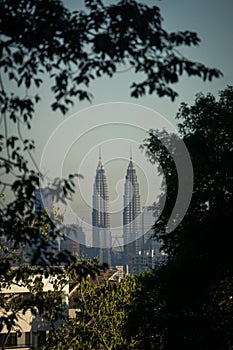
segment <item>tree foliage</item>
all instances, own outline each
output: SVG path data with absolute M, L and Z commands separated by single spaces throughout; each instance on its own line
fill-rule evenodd
M 90 100 L 91 96 L 87 89 L 91 81 L 103 75 L 113 76 L 120 64 L 132 68 L 134 72 L 142 72 L 145 79 L 138 83 L 134 82 L 131 86 L 132 96 L 137 97 L 143 95 L 147 92 L 151 93 L 155 92 L 160 96 L 166 95 L 174 99 L 177 94 L 171 87 L 185 71 L 190 76 L 197 76 L 205 80 L 210 80 L 221 75 L 220 71 L 207 67 L 199 62 L 193 62 L 180 54 L 177 50 L 180 46 L 198 45 L 200 41 L 197 34 L 189 31 L 168 33 L 162 26 L 162 18 L 158 6 L 150 7 L 131 0 L 123 1 L 110 5 L 106 5 L 100 0 L 85 1 L 85 10 L 73 11 L 68 10 L 60 1 L 9 1 L 1 3 L 1 28 L 2 32 L 1 51 L 2 55 L 1 66 L 10 80 L 14 81 L 19 86 L 24 86 L 28 90 L 32 85 L 39 88 L 43 81 L 43 73 L 47 73 L 52 81 L 52 89 L 55 99 L 52 105 L 53 110 L 60 109 L 64 114 L 74 98 Z M 25 123 L 30 118 L 29 101 L 24 101 L 28 108 L 29 115 L 25 117 Z M 22 108 L 26 107 L 21 100 Z
M 164 241 L 164 248 L 170 256 L 170 261 L 168 265 L 159 270 L 159 284 L 162 298 L 165 302 L 166 307 L 164 311 L 169 315 L 166 323 L 165 348 L 169 349 L 174 347 L 194 349 L 200 348 L 207 349 L 231 349 L 233 345 L 230 333 L 231 325 L 230 314 L 232 314 L 232 278 L 231 226 L 233 202 L 233 175 L 232 171 L 233 133 L 232 121 L 233 115 L 233 88 L 229 87 L 220 92 L 219 101 L 211 94 L 198 94 L 193 106 L 182 104 L 177 115 L 180 133 L 187 146 L 192 160 L 194 171 L 194 187 L 193 194 L 189 209 L 182 222 L 173 232 L 166 233 L 165 227 L 175 201 L 177 193 L 177 175 L 174 162 L 161 142 L 160 137 L 170 138 L 172 144 L 177 137 L 173 135 L 169 135 L 163 132 L 158 136 L 152 129 L 145 143 L 149 156 L 153 161 L 157 160 L 163 169 L 169 190 L 173 187 L 173 191 L 167 191 L 165 208 L 163 215 L 157 224 L 156 235 Z
M 101 349 L 105 350 L 128 349 L 138 349 L 138 343 L 135 337 L 130 337 L 127 332 L 127 324 L 129 321 L 129 313 L 133 306 L 135 295 L 139 285 L 133 277 L 126 277 L 120 283 L 110 282 L 107 278 L 100 283 L 98 278 L 93 281 L 88 278 L 82 279 L 73 297 L 74 301 L 73 306 L 76 311 L 75 317 L 70 317 L 66 323 L 60 328 L 51 333 L 45 347 L 41 348 L 57 349 L 59 343 L 59 349 Z

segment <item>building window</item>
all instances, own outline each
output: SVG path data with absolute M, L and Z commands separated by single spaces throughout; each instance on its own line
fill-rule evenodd
M 46 342 L 46 331 L 40 331 L 38 334 L 38 346 L 44 345 Z
M 17 333 L 10 333 L 5 344 L 5 346 L 9 347 L 10 346 L 17 346 Z M 4 344 L 5 339 L 6 335 L 7 334 L 0 334 L 0 346 L 3 346 Z
M 25 335 L 25 345 L 26 345 L 30 346 L 31 344 L 31 333 L 30 332 L 26 332 Z

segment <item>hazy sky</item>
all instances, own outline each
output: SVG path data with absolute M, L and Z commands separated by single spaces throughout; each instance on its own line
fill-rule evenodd
M 199 61 L 211 67 L 219 68 L 223 73 L 225 77 L 219 79 L 215 79 L 211 82 L 203 82 L 197 78 L 187 78 L 185 75 L 178 84 L 174 85 L 179 95 L 175 102 L 171 102 L 167 97 L 163 98 L 159 98 L 154 95 L 136 99 L 130 97 L 129 87 L 133 79 L 137 80 L 137 77 L 132 76 L 131 72 L 125 73 L 119 73 L 113 78 L 105 78 L 95 81 L 92 85 L 90 89 L 94 95 L 94 99 L 92 105 L 116 101 L 121 101 L 140 104 L 144 106 L 152 108 L 173 122 L 177 111 L 181 101 L 192 103 L 197 92 L 211 92 L 215 94 L 220 90 L 233 83 L 233 46 L 232 42 L 233 28 L 232 14 L 233 12 L 233 0 L 227 0 L 164 0 L 160 1 L 148 0 L 145 3 L 158 5 L 161 9 L 161 13 L 164 19 L 164 28 L 170 31 L 181 30 L 189 30 L 197 32 L 202 42 L 199 47 L 183 49 L 183 52 L 191 59 Z M 65 119 L 61 114 L 51 112 L 49 105 L 51 101 L 51 95 L 44 87 L 41 92 L 43 99 L 43 103 L 39 106 L 34 123 L 34 130 L 38 143 L 39 148 L 41 148 L 41 143 L 45 143 L 47 139 L 56 126 Z M 90 106 L 88 102 L 78 102 L 69 114 L 71 114 Z M 76 0 L 66 0 L 65 4 L 73 9 L 78 1 Z
M 131 72 L 119 73 L 113 78 L 104 78 L 94 82 L 90 89 L 94 96 L 92 104 L 78 101 L 66 117 L 58 113 L 53 113 L 49 107 L 52 96 L 45 85 L 41 91 L 43 101 L 37 109 L 32 132 L 37 144 L 36 156 L 39 163 L 46 143 L 51 138 L 59 136 L 59 140 L 55 158 L 59 158 L 59 149 L 67 148 L 64 156 L 59 160 L 62 164 L 61 174 L 81 171 L 84 176 L 83 184 L 85 194 L 83 198 L 87 206 L 91 207 L 91 197 L 96 167 L 98 162 L 98 146 L 102 143 L 102 158 L 109 178 L 110 198 L 113 203 L 117 198 L 122 196 L 123 184 L 129 156 L 131 143 L 140 181 L 140 190 L 143 203 L 146 203 L 147 192 L 151 194 L 154 190 L 158 195 L 160 183 L 155 167 L 146 164 L 146 160 L 142 161 L 143 155 L 136 149 L 146 135 L 146 129 L 150 127 L 157 127 L 160 121 L 162 126 L 169 122 L 175 125 L 175 116 L 181 101 L 192 103 L 197 92 L 211 92 L 217 96 L 218 91 L 233 83 L 233 46 L 232 42 L 233 26 L 232 16 L 233 12 L 233 0 L 169 0 L 155 1 L 149 0 L 145 3 L 150 5 L 155 4 L 161 8 L 161 13 L 164 19 L 164 28 L 169 31 L 188 30 L 197 32 L 201 40 L 200 46 L 195 48 L 186 48 L 181 51 L 191 59 L 219 69 L 223 72 L 224 77 L 204 84 L 200 79 L 183 77 L 178 84 L 174 85 L 179 95 L 175 102 L 171 102 L 168 98 L 159 98 L 154 95 L 136 99 L 131 98 L 129 87 L 132 81 L 138 79 Z M 100 128 L 102 115 L 99 104 L 108 104 L 104 109 L 104 119 L 109 112 L 109 123 L 119 122 L 119 115 L 121 125 L 115 128 L 106 121 L 104 127 Z M 79 212 L 78 217 L 90 217 L 80 200 L 76 200 L 73 206 Z M 149 108 L 160 114 L 164 119 L 149 116 L 143 112 L 143 108 Z M 129 116 L 128 103 L 142 105 L 135 108 L 138 111 Z M 68 0 L 64 3 L 74 10 L 78 0 Z M 51 159 L 50 170 L 43 165 L 47 173 L 51 174 L 56 167 Z M 122 105 L 109 105 L 110 102 L 125 102 L 125 111 Z M 135 126 L 138 117 L 142 122 L 145 118 L 145 125 Z M 70 131 L 74 136 L 77 132 L 77 139 L 70 137 Z M 121 116 L 125 114 L 125 125 Z M 146 183 L 154 188 L 149 190 Z M 92 113 L 91 121 L 87 116 Z M 147 122 L 151 120 L 151 126 Z M 127 129 L 126 123 L 130 124 Z M 75 123 L 70 121 L 75 119 Z

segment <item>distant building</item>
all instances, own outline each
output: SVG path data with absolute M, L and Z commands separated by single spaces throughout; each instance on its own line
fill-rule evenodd
M 92 216 L 93 238 L 93 247 L 98 249 L 98 255 L 100 263 L 106 263 L 111 267 L 111 241 L 110 224 L 109 201 L 109 195 L 107 181 L 103 164 L 101 158 L 101 152 L 99 158 L 98 166 L 97 166 L 93 189 L 93 207 Z
M 117 264 L 115 267 L 116 271 L 109 277 L 109 281 L 120 282 L 122 281 L 120 280 L 122 280 L 124 276 L 124 272 L 123 265 L 119 266 Z
M 34 190 L 35 202 L 35 217 L 38 222 L 39 220 L 39 226 L 40 224 L 41 216 L 46 214 L 50 220 L 52 228 L 52 221 L 54 213 L 54 206 L 53 197 L 51 191 L 52 190 L 48 187 L 44 188 L 42 188 Z M 49 238 L 47 242 L 47 248 L 45 252 L 44 250 L 44 256 L 43 258 L 41 253 L 41 255 L 43 262 L 41 263 L 49 266 L 51 262 L 45 257 L 54 255 L 55 256 L 60 250 L 60 236 L 58 235 L 53 239 L 51 239 L 53 231 L 51 227 L 49 230 L 50 233 Z M 34 246 L 29 246 L 25 248 L 29 253 L 32 257 L 34 251 L 37 249 L 36 245 L 32 245 Z M 40 244 L 39 241 L 38 244 Z
M 142 237 L 140 213 L 141 214 L 140 202 L 139 187 L 137 179 L 136 171 L 131 156 L 130 161 L 128 166 L 125 180 L 124 195 L 123 202 L 124 200 L 123 221 L 123 226 L 124 246 L 126 265 L 128 265 L 129 273 L 132 273 L 133 256 L 137 255 L 142 248 L 143 239 Z
M 78 242 L 73 240 L 66 236 L 61 239 L 60 246 L 61 251 L 63 251 L 67 252 L 74 257 L 79 257 L 79 244 Z
M 143 237 L 144 244 L 146 244 L 148 240 L 151 241 L 151 239 L 154 235 L 154 231 L 153 227 L 155 223 L 155 218 L 153 215 L 153 207 L 151 206 L 144 206 L 142 209 L 142 215 L 141 217 Z
M 153 255 L 147 254 L 141 254 L 141 252 L 137 253 L 139 254 L 133 256 L 132 259 L 132 264 L 131 275 L 139 274 L 144 272 L 149 271 L 154 268 L 154 266 Z
M 143 209 L 140 216 L 141 220 L 140 224 L 141 232 L 141 237 L 140 237 L 132 243 L 130 243 L 124 247 L 125 249 L 125 257 L 124 262 L 126 275 L 127 274 L 133 275 L 138 274 L 155 269 L 165 263 L 167 258 L 166 254 L 162 250 L 161 252 L 162 243 L 153 237 L 154 235 L 154 231 L 153 227 L 155 219 L 153 215 L 152 207 L 143 207 Z
M 142 251 L 148 255 L 152 255 L 156 262 L 161 262 L 164 260 L 164 256 L 161 252 L 162 243 L 155 239 L 154 234 L 154 229 L 153 227 L 155 223 L 155 218 L 153 214 L 153 208 L 149 206 L 145 206 L 144 208 L 143 206 L 142 217 L 142 228 L 144 233 L 143 238 L 144 242 Z
M 40 189 L 35 189 L 34 193 L 35 197 L 35 213 L 37 217 L 38 217 L 43 214 L 44 214 L 45 209 L 47 211 L 49 215 L 52 215 L 54 211 L 53 206 L 53 201 L 51 193 L 49 188 L 42 188 Z
M 77 223 L 75 224 L 67 224 L 63 226 L 63 231 L 65 235 L 74 241 L 76 241 L 84 245 L 86 244 L 85 233 L 82 226 Z
M 142 220 L 143 240 L 142 249 L 138 252 L 132 257 L 132 268 L 130 272 L 132 275 L 137 274 L 154 269 L 160 266 L 166 262 L 167 256 L 161 251 L 162 243 L 158 241 L 158 240 L 154 238 L 154 231 L 153 227 L 155 223 L 155 219 L 153 215 L 153 211 L 152 207 L 146 206 L 148 207 L 143 207 L 142 214 L 141 216 Z

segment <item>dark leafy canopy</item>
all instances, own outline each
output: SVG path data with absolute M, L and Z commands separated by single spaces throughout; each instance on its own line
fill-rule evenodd
M 83 350 L 84 349 L 92 349 L 107 350 L 105 349 L 118 350 L 139 349 L 137 340 L 128 336 L 127 331 L 127 327 L 129 311 L 133 306 L 136 292 L 139 288 L 139 284 L 131 277 L 126 277 L 119 283 L 110 282 L 106 279 L 100 283 L 98 279 L 94 282 L 87 279 L 81 281 L 73 295 L 73 305 L 77 311 L 75 317 L 68 320 L 68 328 L 66 323 L 57 331 L 51 332 L 47 341 L 46 346 L 42 347 L 43 350 L 48 348 L 52 350 L 58 348 L 62 350 L 71 349 Z
M 174 191 L 167 190 L 166 203 L 163 216 L 157 224 L 158 231 L 157 235 L 164 240 L 164 249 L 170 254 L 170 263 L 159 271 L 159 280 L 156 287 L 161 289 L 161 297 L 166 306 L 163 312 L 169 315 L 164 326 L 165 331 L 164 336 L 166 348 L 211 349 L 232 349 L 233 344 L 231 335 L 232 305 L 232 293 L 233 277 L 232 270 L 233 262 L 231 245 L 232 237 L 231 229 L 233 213 L 233 170 L 232 166 L 233 150 L 233 87 L 229 87 L 220 93 L 219 101 L 211 94 L 206 95 L 198 94 L 193 107 L 183 103 L 177 115 L 180 122 L 179 126 L 180 134 L 185 142 L 192 160 L 194 172 L 194 191 L 189 209 L 181 224 L 171 233 L 165 233 L 165 227 L 177 194 L 177 176 L 175 166 L 166 150 L 156 136 L 152 130 L 145 144 L 152 160 L 157 160 L 163 168 L 168 188 Z M 170 136 L 163 132 L 160 137 L 169 137 L 172 143 L 175 136 Z
M 27 89 L 32 85 L 39 87 L 42 82 L 42 76 L 44 72 L 48 73 L 53 83 L 52 89 L 55 96 L 55 101 L 52 105 L 53 110 L 60 109 L 64 114 L 76 96 L 81 100 L 92 98 L 87 89 L 91 81 L 103 75 L 112 76 L 120 65 L 131 67 L 134 71 L 143 73 L 143 81 L 131 84 L 131 96 L 138 97 L 148 93 L 156 93 L 160 96 L 166 95 L 173 99 L 177 94 L 170 86 L 178 81 L 180 76 L 185 72 L 190 76 L 198 76 L 204 80 L 210 80 L 221 75 L 220 71 L 208 68 L 201 63 L 193 62 L 180 54 L 176 49 L 182 46 L 198 45 L 200 41 L 197 34 L 189 31 L 168 33 L 163 29 L 160 9 L 156 6 L 150 7 L 131 0 L 120 1 L 116 4 L 107 6 L 100 0 L 85 1 L 85 10 L 71 11 L 65 8 L 61 1 L 5 1 L 1 2 L 1 30 L 2 34 L 1 47 L 1 66 L 5 71 L 10 79 L 15 81 L 18 86 L 25 85 Z
M 184 219 L 175 232 L 167 235 L 163 229 L 162 236 L 167 252 L 173 257 L 177 257 L 182 247 L 183 241 L 185 237 L 180 233 L 184 231 L 185 225 L 189 225 L 196 222 L 203 222 L 209 218 L 214 218 L 218 213 L 218 219 L 223 215 L 230 218 L 232 207 L 232 195 L 233 177 L 231 164 L 233 148 L 233 128 L 232 124 L 233 102 L 233 88 L 230 87 L 220 93 L 220 98 L 218 102 L 213 95 L 209 94 L 206 96 L 198 93 L 194 106 L 189 106 L 183 102 L 176 117 L 181 121 L 178 125 L 181 136 L 187 147 L 192 160 L 194 175 L 194 187 L 192 199 L 189 209 Z M 147 154 L 153 162 L 155 161 L 159 162 L 161 172 L 165 174 L 164 191 L 167 185 L 171 190 L 166 192 L 166 205 L 162 218 L 158 224 L 161 225 L 161 230 L 165 225 L 170 213 L 170 209 L 176 198 L 177 188 L 177 172 L 172 158 L 161 141 L 166 138 L 166 143 L 168 142 L 175 147 L 178 138 L 174 135 L 170 135 L 164 131 L 158 132 L 151 130 L 149 133 L 149 137 L 144 144 L 147 148 Z M 169 242 L 173 236 L 177 236 L 177 244 L 172 244 L 172 250 L 169 249 Z M 223 221 L 220 225 L 224 225 Z

